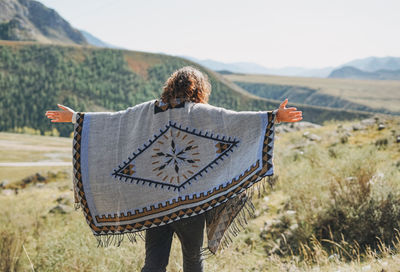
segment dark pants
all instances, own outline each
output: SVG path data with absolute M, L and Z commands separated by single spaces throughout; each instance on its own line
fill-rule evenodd
M 146 253 L 145 264 L 141 271 L 144 272 L 165 272 L 168 264 L 172 240 L 174 231 L 180 239 L 183 257 L 183 272 L 203 272 L 203 266 L 201 252 L 203 242 L 203 238 L 205 218 L 204 214 L 188 218 L 160 227 L 148 229 L 146 232 L 145 241 Z

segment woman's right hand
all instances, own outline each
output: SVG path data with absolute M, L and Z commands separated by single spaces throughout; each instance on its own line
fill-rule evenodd
M 297 122 L 303 119 L 302 115 L 302 111 L 297 111 L 297 108 L 294 107 L 286 108 L 287 102 L 288 104 L 288 99 L 286 98 L 280 105 L 277 112 L 277 117 L 276 119 L 278 123 L 283 122 Z
M 67 107 L 60 104 L 57 104 L 58 107 L 62 109 L 62 111 L 46 111 L 45 116 L 46 114 L 47 118 L 52 119 L 51 122 L 72 122 L 72 118 L 74 111 L 71 109 Z

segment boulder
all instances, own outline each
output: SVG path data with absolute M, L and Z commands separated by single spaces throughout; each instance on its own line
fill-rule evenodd
M 60 214 L 65 214 L 70 213 L 73 209 L 69 206 L 61 204 L 59 204 L 55 206 L 49 210 L 49 213 Z

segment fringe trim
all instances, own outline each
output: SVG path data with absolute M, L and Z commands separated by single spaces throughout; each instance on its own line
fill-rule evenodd
M 233 243 L 233 237 L 235 237 L 247 227 L 249 218 L 254 220 L 256 209 L 252 201 L 256 194 L 257 193 L 256 199 L 260 199 L 262 195 L 268 191 L 266 183 L 269 184 L 271 190 L 278 180 L 278 176 L 269 176 L 264 178 L 249 188 L 245 190 L 247 196 L 244 204 L 242 208 L 232 220 L 232 222 L 226 230 L 217 249 L 225 250 Z M 105 248 L 111 246 L 119 247 L 126 236 L 131 243 L 136 243 L 140 239 L 145 242 L 145 236 L 143 235 L 143 231 L 131 233 L 105 234 L 95 236 L 98 243 L 97 247 L 103 247 Z M 216 252 L 211 251 L 208 247 L 203 247 L 200 254 L 205 259 L 216 255 Z M 208 212 L 215 213 L 211 216 L 216 216 L 223 211 L 216 208 Z M 82 208 L 81 203 L 74 203 L 75 210 L 78 210 Z
M 95 236 L 97 240 L 98 243 L 97 247 L 101 247 L 105 248 L 111 246 L 119 247 L 122 243 L 125 237 L 127 237 L 129 241 L 133 244 L 138 242 L 138 238 L 142 240 L 143 241 L 145 241 L 145 237 L 142 233 L 142 230 L 141 232 L 129 233 L 110 234 L 98 235 Z
M 256 218 L 255 213 L 256 209 L 252 201 L 255 197 L 259 199 L 268 191 L 266 183 L 268 183 L 270 189 L 273 189 L 273 187 L 276 183 L 278 179 L 278 176 L 267 176 L 246 190 L 247 200 L 246 198 L 245 203 L 242 208 L 233 219 L 232 222 L 226 230 L 217 249 L 217 250 L 224 250 L 228 248 L 232 243 L 234 237 L 238 236 L 238 234 L 246 228 L 248 224 L 248 220 Z M 217 252 L 213 252 L 207 247 L 202 249 L 201 253 L 204 258 L 208 258 L 211 256 L 215 256 Z M 256 195 L 257 190 L 257 197 Z
M 74 207 L 75 211 L 76 211 L 82 208 L 81 204 L 79 202 L 75 202 L 77 203 L 74 203 Z

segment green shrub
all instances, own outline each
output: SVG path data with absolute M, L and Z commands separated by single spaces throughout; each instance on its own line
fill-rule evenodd
M 384 151 L 371 146 L 360 147 L 345 145 L 326 148 L 315 145 L 306 147 L 300 160 L 293 158 L 293 153 L 287 154 L 283 160 L 285 165 L 294 165 L 283 173 L 281 189 L 285 191 L 290 197 L 286 205 L 286 210 L 295 210 L 295 215 L 286 224 L 289 228 L 282 228 L 282 222 L 278 221 L 278 225 L 269 227 L 267 237 L 264 232 L 260 235 L 275 242 L 265 248 L 271 252 L 276 241 L 280 241 L 280 249 L 273 251 L 283 254 L 303 254 L 306 245 L 310 248 L 318 242 L 324 247 L 327 252 L 335 252 L 339 247 L 341 251 L 347 251 L 343 256 L 351 257 L 367 250 L 378 250 L 382 244 L 390 246 L 397 236 L 396 230 L 400 230 L 400 200 L 399 185 L 396 181 L 396 169 L 385 168 L 384 174 L 378 171 L 378 163 L 386 158 Z M 286 239 L 281 239 L 283 234 Z

